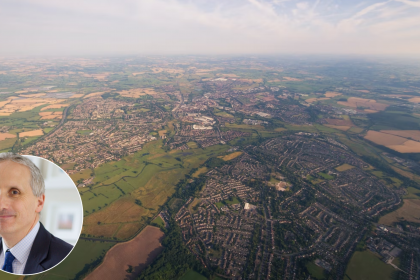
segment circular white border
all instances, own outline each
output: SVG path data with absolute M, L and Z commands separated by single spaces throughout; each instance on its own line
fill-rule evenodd
M 11 275 L 26 276 L 37 275 L 48 271 L 56 267 L 57 266 L 67 258 L 72 252 L 77 245 L 78 241 L 80 240 L 81 234 L 83 228 L 84 212 L 83 204 L 80 193 L 79 192 L 76 185 L 67 172 L 66 172 L 59 166 L 53 162 L 47 159 L 40 157 L 32 155 L 22 155 L 20 156 L 29 157 L 34 157 L 39 158 L 53 164 L 64 172 L 74 185 L 79 196 L 81 206 L 82 210 L 82 220 L 81 218 L 82 223 L 80 231 L 79 236 L 75 244 L 68 254 L 58 263 L 52 267 L 45 270 L 44 271 L 32 274 L 18 274 L 7 272 L 3 270 L 0 270 L 0 271 Z

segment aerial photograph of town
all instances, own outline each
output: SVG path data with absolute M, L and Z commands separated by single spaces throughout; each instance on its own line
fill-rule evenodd
M 79 52 L 84 46 L 63 46 L 63 53 L 55 52 L 46 36 L 62 29 L 67 35 L 77 31 L 86 35 L 103 27 L 87 27 L 86 33 L 81 28 L 86 16 L 93 16 L 98 22 L 115 13 L 115 25 L 120 12 L 125 15 L 135 1 L 126 1 L 123 10 L 107 3 L 97 13 L 85 6 L 87 13 L 70 29 L 64 23 L 79 14 L 75 4 L 53 4 L 53 1 L 7 1 L 0 5 L 5 13 L 11 12 L 0 23 L 12 18 L 23 23 L 4 36 L 17 40 L 0 47 L 0 151 L 47 158 L 58 165 L 72 178 L 82 198 L 84 217 L 80 240 L 67 258 L 53 269 L 33 276 L 17 276 L 0 271 L 0 279 L 140 279 L 221 280 L 221 279 L 420 279 L 420 1 L 355 2 L 349 8 L 345 1 L 245 1 L 237 6 L 253 20 L 268 20 L 260 25 L 274 29 L 272 16 L 280 17 L 278 7 L 287 9 L 305 25 L 301 16 L 310 16 L 314 23 L 321 15 L 328 19 L 329 11 L 324 5 L 338 3 L 334 14 L 348 8 L 346 18 L 338 26 L 346 30 L 364 25 L 361 32 L 369 46 L 352 45 L 358 29 L 349 31 L 341 53 L 333 38 L 325 52 L 318 51 L 324 47 L 315 42 L 313 55 L 301 46 L 293 53 L 286 44 L 284 53 L 274 53 L 264 38 L 235 53 L 235 42 L 246 44 L 239 24 L 246 22 L 232 10 L 233 0 L 221 13 L 207 1 L 168 1 L 170 8 L 182 13 L 201 13 L 182 22 L 175 15 L 173 30 L 197 20 L 197 25 L 187 27 L 191 30 L 207 24 L 210 41 L 217 24 L 238 28 L 238 39 L 231 30 L 219 38 L 227 41 L 214 46 L 207 41 L 187 47 L 184 53 L 178 38 L 172 46 L 177 51 L 164 53 L 172 44 L 159 37 L 159 25 L 148 43 L 157 51 L 136 52 L 126 48 L 124 53 L 113 53 L 113 48 L 123 48 L 112 42 L 97 54 Z M 49 5 L 59 13 L 67 9 L 64 18 L 54 18 L 50 14 L 32 26 L 22 18 Z M 34 40 L 31 56 L 23 52 L 22 29 L 35 30 L 37 25 L 49 25 L 47 33 L 28 33 L 28 40 Z M 238 20 L 238 26 L 223 20 L 226 13 Z M 247 39 L 260 40 L 257 27 Z M 373 33 L 388 25 L 390 34 Z M 92 47 L 103 38 L 86 39 Z M 160 8 L 157 1 L 144 10 Z M 58 46 L 69 42 L 57 36 Z M 388 55 L 388 51 L 400 52 L 403 56 Z M 54 27 L 49 25 L 53 19 L 61 23 Z M 395 42 L 393 35 L 404 43 L 404 47 Z M 224 53 L 218 47 L 233 47 Z M 203 52 L 193 51 L 203 44 Z M 204 40 L 203 34 L 197 34 L 197 40 Z M 221 21 L 208 24 L 213 17 Z M 157 15 L 166 15 L 165 7 Z

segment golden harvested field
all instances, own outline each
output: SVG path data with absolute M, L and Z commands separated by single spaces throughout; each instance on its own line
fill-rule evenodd
M 121 96 L 135 98 L 139 98 L 137 97 L 143 96 L 147 94 L 150 95 L 154 95 L 159 93 L 154 90 L 155 89 L 149 88 L 135 88 L 137 89 L 123 90 L 119 92 L 118 92 Z
M 405 138 L 391 134 L 370 130 L 369 130 L 365 137 L 365 139 L 369 140 L 377 144 L 382 145 L 389 148 L 401 153 L 420 153 L 420 142 L 409 140 Z
M 99 222 L 105 224 L 110 223 L 133 222 L 138 221 L 145 212 L 148 211 L 134 203 L 134 200 L 129 198 L 122 198 L 110 204 L 110 205 L 105 208 L 88 216 L 84 220 L 84 225 L 95 225 Z M 114 214 L 118 212 L 118 215 Z
M 94 92 L 89 94 L 85 96 L 84 95 L 84 99 L 97 96 L 104 94 L 104 92 Z M 72 97 L 73 99 L 74 94 Z
M 415 97 L 408 100 L 411 102 L 416 103 L 420 103 L 420 97 Z
M 44 107 L 40 110 L 43 111 L 50 109 L 55 109 L 65 107 L 67 107 L 71 104 L 55 104 L 53 105 L 49 105 L 45 107 Z
M 376 100 L 359 98 L 355 97 L 351 97 L 346 101 L 339 101 L 336 103 L 345 106 L 356 108 L 361 107 L 367 108 L 367 109 L 380 111 L 384 110 L 389 106 L 388 104 L 378 103 Z
M 329 91 L 328 90 L 325 94 L 326 97 L 331 97 L 329 98 L 334 97 L 341 95 L 343 94 L 341 93 Z
M 109 76 L 110 73 L 103 73 L 99 74 L 83 74 L 84 77 L 92 78 L 96 79 L 100 81 L 106 81 L 108 76 Z
M 405 144 L 403 143 L 407 141 L 407 139 L 397 136 L 376 131 L 369 130 L 367 134 L 364 138 L 373 142 L 377 144 L 386 146 L 393 145 L 400 145 Z
M 250 83 L 256 82 L 254 83 L 262 83 L 263 81 L 263 79 L 239 79 L 238 81 Z
M 228 161 L 237 157 L 241 155 L 244 152 L 239 151 L 237 152 L 236 152 L 223 156 L 218 156 L 218 157 L 223 159 L 224 161 Z
M 359 92 L 365 93 L 369 93 L 371 91 L 367 90 L 356 90 Z
M 409 140 L 405 138 L 391 134 L 386 133 L 382 132 L 372 131 L 370 130 L 364 138 L 373 142 L 377 144 L 385 146 L 401 153 L 420 153 L 420 142 Z
M 37 130 L 29 131 L 19 133 L 19 137 L 24 137 L 39 136 L 43 135 L 43 130 L 41 129 Z
M 33 97 L 31 98 L 36 97 L 34 98 L 46 95 L 45 93 L 36 93 L 38 94 L 33 94 L 19 95 L 19 97 L 29 98 Z
M 410 138 L 413 140 L 420 141 L 420 131 L 418 130 L 381 130 L 381 132 L 394 135 L 400 136 L 406 138 Z
M 403 220 L 405 220 L 411 222 L 420 223 L 420 200 L 418 199 L 404 199 L 404 203 L 403 206 L 395 211 L 388 214 L 380 218 L 379 223 L 387 225 L 392 225 L 393 222 L 397 222 Z
M 345 131 L 349 130 L 351 127 L 352 126 L 345 126 L 329 125 L 324 125 L 331 128 L 340 130 Z
M 0 141 L 10 138 L 16 138 L 16 135 L 15 134 L 5 133 L 0 133 Z
M 327 123 L 331 125 L 340 126 L 353 126 L 353 124 L 351 120 L 349 119 L 326 119 Z
M 14 92 L 17 94 L 26 93 L 29 91 L 25 90 L 21 90 L 23 91 L 18 91 Z
M 121 224 L 99 224 L 101 225 L 95 224 L 97 225 L 84 225 L 83 228 L 82 233 L 89 234 L 97 237 L 101 236 L 109 238 L 113 237 L 113 236 L 118 229 L 120 225 Z
M 283 80 L 290 81 L 302 81 L 302 79 L 295 78 L 291 77 L 283 77 Z
M 70 97 L 71 98 L 79 98 L 83 96 L 85 94 L 75 94 Z
M 240 77 L 235 74 L 217 74 L 217 76 L 226 77 L 233 78 L 237 78 Z
M 41 120 L 52 119 L 61 119 L 63 115 L 63 112 L 40 112 L 39 115 L 41 116 Z
M 35 108 L 36 107 L 46 104 L 54 104 L 59 103 L 63 101 L 62 99 L 48 98 L 28 98 L 14 97 L 10 97 L 5 101 L 0 102 L 0 114 L 3 115 L 7 116 L 15 112 L 22 112 L 31 110 Z
M 119 239 L 126 239 L 134 235 L 139 229 L 141 225 L 142 224 L 135 222 L 137 223 L 129 223 L 125 224 L 120 228 L 115 236 L 116 237 Z
M 335 168 L 336 170 L 341 172 L 354 168 L 354 166 L 348 164 L 345 164 L 341 165 Z
M 165 234 L 158 227 L 147 226 L 142 232 L 133 239 L 127 242 L 118 244 L 113 247 L 107 252 L 101 265 L 85 278 L 86 280 L 119 279 L 124 279 L 128 273 L 126 272 L 130 264 L 133 268 L 133 272 L 132 275 L 136 275 L 155 259 L 163 249 L 161 242 Z
M 137 73 L 132 73 L 133 77 L 134 76 L 140 75 L 146 73 L 144 72 L 135 72 Z
M 329 98 L 311 98 L 304 100 L 308 103 L 312 103 L 316 101 L 325 100 L 331 99 Z
M 158 132 L 160 137 L 164 136 L 166 134 L 167 130 L 161 130 Z
M 405 142 L 401 145 L 390 145 L 387 147 L 402 153 L 420 153 L 420 142 L 409 140 Z
M 375 113 L 379 112 L 379 111 L 368 109 L 364 109 L 365 112 L 370 113 Z
M 183 69 L 179 69 L 163 68 L 152 68 L 153 73 L 157 73 L 166 72 L 173 74 L 180 73 L 184 73 L 184 70 Z

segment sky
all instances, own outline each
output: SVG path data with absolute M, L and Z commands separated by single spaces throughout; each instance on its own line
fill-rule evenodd
M 391 0 L 387 1 L 331 0 L 298 1 L 288 0 L 76 0 L 0 0 L 0 56 L 23 55 L 113 55 L 170 54 L 240 54 L 291 54 L 378 55 L 420 55 L 420 0 Z

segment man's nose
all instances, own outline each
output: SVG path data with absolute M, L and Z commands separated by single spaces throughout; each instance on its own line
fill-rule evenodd
M 0 191 L 0 210 L 5 209 L 7 209 L 9 207 L 10 203 L 10 201 L 7 196 L 3 194 Z

